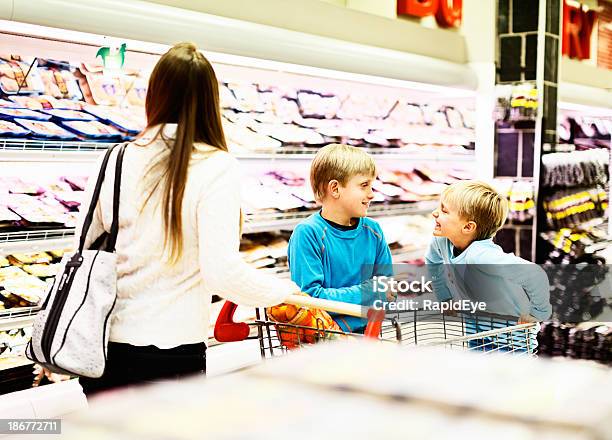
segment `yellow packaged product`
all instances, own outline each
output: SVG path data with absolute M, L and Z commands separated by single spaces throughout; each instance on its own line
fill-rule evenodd
M 11 304 L 23 307 L 36 305 L 45 294 L 47 287 L 47 283 L 32 275 L 26 274 L 26 276 L 7 280 L 2 283 L 4 290 L 4 296 Z
M 339 337 L 342 330 L 326 311 L 320 309 L 301 307 L 289 304 L 283 304 L 267 308 L 268 317 L 273 321 L 277 322 L 276 329 L 282 344 L 288 349 L 294 349 L 305 343 L 311 344 L 317 342 L 322 339 L 333 339 Z
M 27 276 L 28 274 L 19 267 L 13 266 L 6 267 L 0 268 L 0 284 L 6 280 Z
M 57 249 L 47 252 L 55 259 L 61 259 L 65 253 L 69 251 L 69 249 Z
M 41 253 L 27 254 L 18 253 L 12 254 L 8 256 L 9 261 L 14 265 L 18 265 L 19 266 L 27 264 L 33 264 L 50 263 L 52 259 L 50 255 L 44 252 Z
M 25 265 L 21 268 L 26 272 L 34 276 L 41 278 L 45 278 L 52 277 L 56 276 L 61 266 L 57 263 L 53 264 L 37 264 Z

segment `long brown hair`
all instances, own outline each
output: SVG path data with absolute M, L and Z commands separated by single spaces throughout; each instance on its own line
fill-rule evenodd
M 147 129 L 160 125 L 156 138 L 161 137 L 170 149 L 167 159 L 155 165 L 162 167 L 163 185 L 162 207 L 165 234 L 164 241 L 164 248 L 169 251 L 169 263 L 175 263 L 181 255 L 183 245 L 182 222 L 182 205 L 186 184 L 189 164 L 195 143 L 204 143 L 227 152 L 227 147 L 221 120 L 218 82 L 212 66 L 193 43 L 178 43 L 162 56 L 154 68 L 149 80 L 146 102 Z M 174 139 L 166 139 L 163 134 L 164 126 L 169 123 L 177 123 L 177 129 Z M 146 203 L 159 185 L 159 180 L 147 198 Z

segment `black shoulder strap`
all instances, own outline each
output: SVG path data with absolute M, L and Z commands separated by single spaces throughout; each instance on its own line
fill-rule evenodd
M 96 207 L 98 202 L 102 184 L 110 156 L 114 148 L 109 148 L 105 154 L 97 179 L 93 194 L 90 203 L 89 208 L 82 227 L 79 245 L 79 252 L 83 251 L 87 234 L 91 225 Z
M 107 252 L 115 252 L 115 248 L 119 226 L 119 209 L 120 195 L 122 171 L 123 158 L 127 144 L 123 144 L 119 149 L 117 156 L 115 172 L 113 203 L 113 222 L 112 220 L 110 235 L 107 246 Z

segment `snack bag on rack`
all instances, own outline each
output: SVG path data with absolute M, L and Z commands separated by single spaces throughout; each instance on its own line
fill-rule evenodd
M 276 306 L 271 307 L 266 310 L 268 317 L 273 321 L 279 323 L 276 327 L 281 344 L 288 349 L 292 349 L 299 348 L 301 344 L 307 343 L 310 344 L 315 343 L 322 339 L 333 339 L 341 333 L 341 329 L 326 311 L 318 309 L 314 309 L 303 307 L 299 307 L 289 304 L 281 304 Z M 300 327 L 310 327 L 308 329 Z

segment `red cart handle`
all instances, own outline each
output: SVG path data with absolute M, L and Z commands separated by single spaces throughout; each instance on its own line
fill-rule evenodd
M 214 331 L 214 336 L 217 341 L 222 342 L 232 342 L 243 341 L 248 337 L 250 329 L 248 324 L 241 322 L 233 322 L 233 316 L 238 306 L 230 301 L 226 301 L 224 304 L 216 321 Z
M 233 342 L 245 340 L 249 334 L 249 328 L 248 324 L 241 322 L 234 322 L 233 318 L 237 305 L 226 300 L 215 323 L 214 336 L 219 342 Z M 358 305 L 315 298 L 303 295 L 290 295 L 285 302 L 291 304 L 301 307 L 313 307 L 332 312 L 359 317 L 363 317 L 362 307 Z M 375 339 L 379 337 L 383 320 L 385 315 L 384 310 L 378 310 L 370 309 L 367 314 L 368 322 L 364 335 L 366 338 Z
M 364 332 L 364 337 L 368 339 L 378 339 L 380 335 L 381 331 L 382 323 L 384 319 L 385 315 L 385 311 L 383 310 L 370 309 L 368 312 L 368 322 L 366 328 Z

